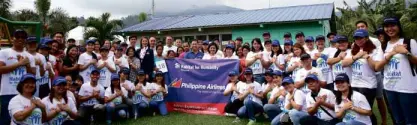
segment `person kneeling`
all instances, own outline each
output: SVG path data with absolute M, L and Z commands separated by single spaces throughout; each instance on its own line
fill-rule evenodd
M 101 114 L 104 114 L 105 110 L 105 106 L 103 105 L 104 99 L 104 95 L 105 91 L 103 86 L 101 86 L 98 82 L 100 76 L 100 72 L 97 70 L 93 70 L 90 75 L 92 81 L 84 83 L 81 87 L 79 93 L 79 102 L 81 103 L 79 111 L 79 116 L 81 117 L 83 125 L 88 125 L 92 121 L 94 121 L 94 119 L 100 118 Z
M 259 113 L 263 113 L 263 108 L 261 99 L 263 98 L 261 85 L 258 82 L 254 81 L 252 69 L 249 68 L 244 71 L 246 80 L 245 82 L 239 82 L 237 85 L 237 89 L 240 94 L 238 95 L 239 100 L 243 100 L 244 104 L 245 105 L 238 110 L 238 115 L 240 118 L 244 117 L 248 117 L 249 121 L 248 125 L 253 125 L 256 121 L 255 114 Z
M 116 116 L 118 116 L 120 118 L 126 118 L 127 116 L 127 111 L 128 107 L 126 104 L 127 94 L 128 94 L 125 88 L 121 87 L 120 83 L 120 79 L 118 74 L 112 74 L 111 77 L 111 83 L 110 87 L 105 90 L 105 95 L 106 111 L 107 113 L 106 114 L 107 124 L 111 124 L 112 120 L 113 113 L 117 112 Z
M 160 71 L 157 71 L 155 75 L 154 83 L 150 83 L 149 85 L 149 89 L 152 96 L 151 100 L 149 104 L 151 108 L 155 110 L 159 110 L 160 114 L 164 116 L 168 114 L 168 113 L 164 98 L 168 93 L 167 85 L 165 84 L 164 73 Z

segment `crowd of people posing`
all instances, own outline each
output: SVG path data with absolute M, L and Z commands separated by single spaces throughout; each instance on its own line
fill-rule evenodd
M 64 40 L 64 34 L 59 32 L 52 35 L 52 39 L 43 39 L 39 42 L 22 30 L 16 30 L 13 34 L 13 47 L 0 50 L 0 71 L 1 75 L 0 98 L 0 124 L 20 125 L 25 124 L 31 125 L 48 124 L 52 125 L 71 124 L 80 124 L 87 125 L 92 122 L 103 121 L 110 125 L 115 120 L 130 118 L 136 119 L 144 115 L 168 115 L 164 97 L 169 93 L 165 81 L 167 75 L 158 69 L 157 62 L 174 58 L 211 60 L 224 59 L 240 60 L 239 71 L 230 71 L 229 81 L 224 92 L 230 99 L 225 108 L 226 116 L 237 116 L 234 122 L 238 122 L 243 118 L 249 118 L 249 124 L 255 123 L 257 117 L 263 116 L 269 119 L 273 125 L 289 123 L 296 125 L 332 125 L 336 124 L 363 125 L 377 124 L 372 108 L 376 99 L 382 120 L 382 124 L 386 124 L 387 112 L 391 113 L 394 124 L 417 124 L 417 99 L 417 86 L 412 84 L 417 78 L 417 44 L 415 40 L 404 38 L 400 22 L 395 18 L 385 18 L 382 27 L 374 33 L 379 39 L 370 37 L 365 20 L 356 22 L 357 29 L 352 36 L 347 36 L 330 33 L 325 36 L 304 36 L 304 32 L 297 32 L 293 43 L 291 33 L 284 33 L 284 41 L 272 40 L 269 32 L 262 33 L 263 39 L 255 38 L 248 42 L 243 42 L 243 37 L 238 37 L 223 47 L 218 39 L 212 41 L 194 40 L 184 43 L 179 39 L 174 41 L 172 37 L 167 36 L 164 45 L 154 37 L 143 37 L 129 36 L 129 43 L 106 40 L 102 42 L 94 39 L 87 40 L 85 45 L 77 46 L 74 39 Z M 353 37 L 354 41 L 350 42 L 347 37 Z M 326 48 L 326 40 L 330 42 Z

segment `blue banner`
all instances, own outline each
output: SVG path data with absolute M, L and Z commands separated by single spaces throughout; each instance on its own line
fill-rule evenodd
M 197 114 L 205 114 L 222 115 L 224 111 L 224 106 L 228 103 L 229 97 L 223 95 L 223 91 L 224 91 L 228 82 L 228 73 L 233 70 L 238 71 L 239 64 L 238 60 L 227 59 L 221 60 L 205 60 L 183 59 L 172 59 L 170 60 L 166 60 L 166 64 L 168 68 L 167 76 L 168 91 L 169 93 L 167 97 L 167 106 L 169 111 L 177 111 L 190 113 Z

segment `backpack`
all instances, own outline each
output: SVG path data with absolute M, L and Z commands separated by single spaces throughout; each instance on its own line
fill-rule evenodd
M 413 76 L 416 76 L 417 72 L 417 66 L 412 64 L 412 63 L 409 59 L 410 69 L 411 67 L 411 72 Z M 404 39 L 403 44 L 406 44 L 407 45 L 406 49 L 410 52 L 411 52 L 411 47 L 410 43 L 411 39 L 405 38 Z M 387 43 L 383 43 L 381 46 L 384 53 L 385 53 L 385 51 L 387 47 Z

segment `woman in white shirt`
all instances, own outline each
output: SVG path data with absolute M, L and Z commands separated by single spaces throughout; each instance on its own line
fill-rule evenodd
M 384 26 L 385 38 L 388 42 L 384 45 L 382 43 L 382 48 L 384 52 L 384 58 L 376 67 L 377 70 L 381 70 L 384 69 L 384 77 L 383 82 L 390 108 L 392 109 L 392 114 L 394 118 L 394 124 L 417 124 L 417 106 L 417 87 L 415 84 L 417 80 L 417 44 L 416 40 L 412 39 L 407 39 L 403 37 L 404 32 L 403 31 L 400 23 L 397 18 L 385 18 L 383 26 Z
M 347 37 L 342 35 L 339 35 L 335 37 L 335 41 L 338 43 L 338 47 L 336 52 L 334 53 L 330 53 L 329 55 L 329 59 L 327 60 L 327 64 L 332 66 L 332 75 L 334 76 L 333 80 L 339 74 L 343 73 L 347 74 L 351 79 L 352 72 L 352 68 L 350 67 L 343 67 L 342 64 L 342 60 L 347 56 L 345 55 L 350 55 L 351 51 L 349 45 L 348 39 Z M 332 88 L 335 89 L 336 87 Z
M 78 117 L 76 105 L 75 101 L 67 95 L 66 82 L 65 78 L 61 77 L 57 77 L 53 82 L 51 93 L 46 97 L 42 99 L 42 102 L 45 106 L 46 111 L 47 115 L 46 118 L 46 122 L 50 125 L 60 125 L 64 123 L 67 124 L 77 124 L 77 122 L 69 119 L 75 119 Z
M 246 58 L 246 62 L 245 62 L 247 67 L 252 69 L 253 70 L 254 80 L 258 82 L 259 83 L 264 83 L 265 79 L 264 78 L 265 68 L 269 67 L 269 60 L 265 57 L 269 57 L 263 55 L 264 53 L 263 51 L 264 49 L 262 45 L 261 40 L 258 38 L 254 38 L 251 43 L 252 43 L 252 45 L 251 52 L 248 53 Z
M 140 116 L 142 110 L 142 114 L 144 110 L 144 109 L 149 108 L 149 98 L 151 97 L 150 92 L 148 88 L 150 83 L 147 82 L 146 75 L 144 71 L 143 70 L 139 70 L 137 74 L 137 81 L 135 82 L 136 84 L 134 89 L 134 93 L 132 98 L 133 102 L 133 109 L 134 117 L 135 119 Z
M 289 40 L 284 40 L 284 45 L 283 49 L 284 48 L 283 52 L 285 52 L 281 55 L 283 55 L 282 58 L 279 59 L 279 67 L 283 69 L 282 71 L 285 71 L 285 73 L 288 67 L 289 58 L 288 60 L 287 57 L 287 56 L 292 54 L 293 52 L 293 41 Z M 287 76 L 287 74 L 282 74 L 285 76 Z M 289 73 L 288 75 L 290 75 Z
M 365 97 L 365 96 L 358 92 L 352 90 L 351 85 L 350 87 L 349 76 L 346 74 L 342 73 L 338 75 L 337 75 L 335 79 L 335 83 L 338 90 L 339 91 L 335 91 L 336 101 L 335 110 L 336 114 L 336 118 L 343 119 L 343 122 L 336 124 L 339 125 L 372 125 L 372 123 L 370 117 L 369 117 L 372 113 L 371 108 L 368 102 Z
M 239 82 L 238 77 L 238 72 L 234 71 L 230 71 L 232 72 L 229 72 L 229 82 L 226 87 L 226 88 L 223 93 L 224 96 L 230 96 L 230 100 L 229 101 L 226 105 L 225 108 L 226 116 L 236 116 L 237 112 L 243 105 L 243 101 L 239 100 L 238 97 L 239 93 L 237 89 L 237 83 Z
M 218 48 L 217 44 L 213 43 L 212 43 L 208 45 L 208 53 L 205 53 L 202 59 L 205 60 L 213 60 L 220 59 L 223 57 L 216 55 L 218 54 L 216 54 L 219 49 Z
M 105 88 L 109 87 L 110 85 L 110 80 L 111 74 L 116 72 L 116 67 L 113 61 L 113 59 L 108 57 L 109 52 L 109 48 L 103 47 L 101 49 L 100 47 L 101 58 L 98 62 L 97 69 L 100 70 L 100 77 L 98 82 Z
M 291 77 L 287 77 L 283 79 L 282 85 L 286 91 L 287 93 L 285 97 L 285 99 L 284 106 L 285 104 L 285 109 L 288 113 L 290 118 L 294 125 L 298 125 L 300 124 L 300 120 L 301 118 L 309 115 L 307 112 L 306 103 L 306 95 L 300 90 L 296 88 L 295 87 L 293 79 Z M 281 119 L 276 117 L 272 122 L 273 125 L 278 125 Z
M 14 97 L 10 100 L 8 109 L 11 117 L 12 119 L 11 125 L 18 125 L 22 124 L 33 125 L 43 125 L 41 124 L 45 121 L 46 115 L 45 106 L 41 101 L 40 99 L 34 96 L 34 95 L 36 91 L 36 80 L 34 75 L 29 73 L 22 76 L 16 88 L 19 94 Z
M 282 60 L 284 58 L 283 53 L 283 51 L 278 40 L 273 40 L 272 45 L 272 51 L 270 56 L 271 58 L 271 63 L 272 63 L 270 67 L 271 68 L 274 70 L 278 70 L 283 71 L 285 70 L 285 66 L 284 65 L 280 65 L 280 61 L 278 60 Z
M 296 43 L 293 47 L 293 53 L 288 55 L 285 60 L 286 60 L 287 64 L 288 68 L 287 66 L 286 72 L 293 72 L 290 74 L 292 74 L 291 76 L 294 80 L 296 77 L 296 75 L 301 68 L 302 68 L 302 64 L 300 58 L 304 53 L 306 53 L 304 49 L 303 45 L 299 44 L 301 43 Z
M 249 123 L 247 124 L 254 124 L 256 121 L 255 114 L 263 112 L 262 99 L 263 98 L 261 86 L 258 82 L 254 81 L 252 69 L 248 68 L 244 71 L 246 80 L 238 83 L 237 88 L 239 94 L 238 98 L 244 102 L 244 106 L 239 109 L 237 113 L 239 118 L 248 117 L 249 119 Z
M 233 54 L 235 50 L 234 46 L 230 44 L 226 45 L 225 51 L 225 55 L 223 59 L 239 59 L 239 57 L 234 54 Z
M 284 113 L 283 114 L 284 106 L 284 97 L 286 93 L 285 89 L 281 86 L 282 76 L 282 72 L 278 70 L 275 70 L 273 73 L 273 82 L 272 91 L 266 95 L 267 100 L 268 100 L 267 104 L 264 105 L 264 111 L 268 116 L 271 121 L 275 119 L 276 116 L 281 117 Z M 278 116 L 279 115 L 281 116 Z
M 126 89 L 120 85 L 120 78 L 118 74 L 112 74 L 111 77 L 111 85 L 105 91 L 105 100 L 104 98 L 106 105 L 106 120 L 107 124 L 111 124 L 112 122 L 112 116 L 114 115 L 113 113 L 117 112 L 117 117 L 122 118 L 122 119 L 127 117 L 127 112 L 128 106 L 126 105 L 127 93 Z
M 154 82 L 149 84 L 148 88 L 150 92 L 151 96 L 151 101 L 149 102 L 149 106 L 153 109 L 159 109 L 160 113 L 162 116 L 166 116 L 168 113 L 166 105 L 165 100 L 164 98 L 166 97 L 168 93 L 168 89 L 166 84 L 165 83 L 164 73 L 160 71 L 158 71 L 155 73 L 155 77 Z

